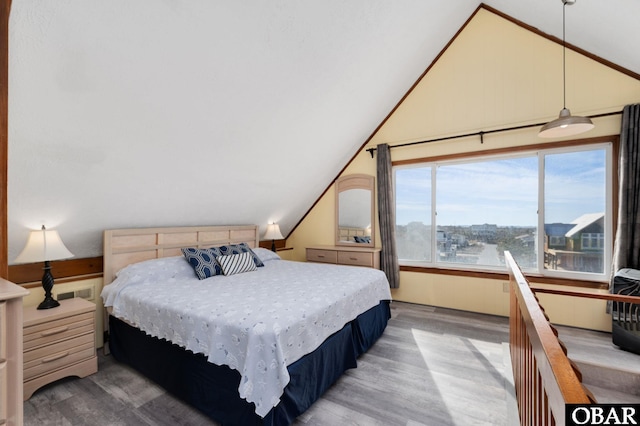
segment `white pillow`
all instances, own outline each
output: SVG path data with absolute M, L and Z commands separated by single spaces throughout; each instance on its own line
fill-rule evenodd
M 101 295 L 104 302 L 104 306 L 112 306 L 121 291 L 128 286 L 136 285 L 148 282 L 161 283 L 174 283 L 179 284 L 191 279 L 197 279 L 190 264 L 181 256 L 152 259 L 128 265 L 116 273 L 117 278 L 111 283 L 104 286 Z
M 264 248 L 258 247 L 252 249 L 257 256 L 259 257 L 262 262 L 265 262 L 273 260 L 281 260 L 280 256 L 276 253 L 270 250 Z
M 251 253 L 248 252 L 236 254 L 219 256 L 216 259 L 223 271 L 224 275 L 232 275 L 252 271 L 256 271 L 257 269 L 255 262 Z
M 128 265 L 116 272 L 115 277 L 120 278 L 126 276 L 140 279 L 159 278 L 157 279 L 168 278 L 185 278 L 192 275 L 193 269 L 189 272 L 190 264 L 181 256 L 173 256 L 169 257 L 151 259 Z

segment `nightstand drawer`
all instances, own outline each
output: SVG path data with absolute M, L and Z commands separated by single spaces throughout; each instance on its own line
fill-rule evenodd
M 336 251 L 316 249 L 311 249 L 307 248 L 307 261 L 315 262 L 332 263 L 334 264 L 337 263 L 337 255 Z
M 23 348 L 25 351 L 54 342 L 66 339 L 82 334 L 93 332 L 94 326 L 94 312 L 88 312 L 82 314 L 66 317 L 43 324 L 34 325 L 24 328 L 23 340 L 24 344 Z
M 373 254 L 364 252 L 354 252 L 338 251 L 338 263 L 345 265 L 362 266 L 373 267 Z
M 93 332 L 70 339 L 66 340 L 24 353 L 24 381 L 28 380 L 39 375 L 48 373 L 91 357 L 95 355 L 95 342 Z

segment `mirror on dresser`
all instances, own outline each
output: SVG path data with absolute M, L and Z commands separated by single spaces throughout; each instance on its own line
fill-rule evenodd
M 336 181 L 336 217 L 335 244 L 341 246 L 364 247 L 374 247 L 375 242 L 374 227 L 374 193 L 374 176 L 362 174 L 354 174 L 341 177 Z

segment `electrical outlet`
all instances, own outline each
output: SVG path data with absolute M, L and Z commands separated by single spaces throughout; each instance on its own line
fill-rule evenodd
M 509 291 L 509 282 L 503 282 L 503 292 L 508 293 Z

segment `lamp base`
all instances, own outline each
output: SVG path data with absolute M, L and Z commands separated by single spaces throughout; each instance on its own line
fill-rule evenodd
M 37 309 L 41 310 L 42 309 L 48 309 L 56 307 L 57 307 L 61 304 L 56 300 L 52 298 L 54 297 L 48 296 L 50 297 L 45 297 L 45 299 L 38 305 Z
M 45 292 L 45 299 L 38 305 L 37 309 L 48 309 L 56 307 L 60 305 L 58 301 L 53 298 L 51 292 L 54 285 L 54 279 L 50 271 L 51 269 L 50 262 L 45 260 L 44 265 L 44 274 L 42 280 L 42 286 Z

